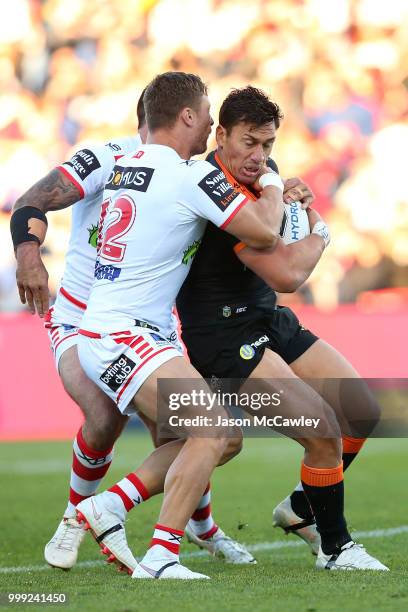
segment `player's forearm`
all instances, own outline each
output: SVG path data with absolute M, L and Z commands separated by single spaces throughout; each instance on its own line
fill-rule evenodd
M 325 243 L 322 237 L 315 234 L 311 234 L 303 239 L 288 245 L 284 245 L 288 270 L 288 280 L 285 292 L 291 292 L 297 290 L 310 276 L 320 259 L 325 248 Z
M 244 265 L 248 267 L 266 282 L 270 287 L 279 292 L 286 293 L 295 291 L 307 280 L 320 258 L 325 247 L 324 239 L 315 234 L 289 245 L 285 245 L 283 241 L 279 239 L 275 248 L 261 251 L 246 247 L 237 251 L 238 257 Z
M 28 206 L 36 208 L 45 214 L 49 211 L 61 210 L 73 204 L 81 198 L 77 187 L 70 182 L 59 170 L 54 169 L 31 187 L 16 201 L 13 208 L 13 212 Z

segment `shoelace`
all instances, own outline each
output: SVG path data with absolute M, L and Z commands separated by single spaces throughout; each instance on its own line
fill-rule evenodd
M 73 545 L 74 541 L 78 538 L 78 530 L 83 529 L 79 526 L 74 525 L 67 520 L 63 524 L 63 528 L 62 532 L 56 540 L 59 540 L 58 547 L 62 549 L 72 551 L 73 549 Z
M 247 555 L 248 551 L 239 543 L 232 540 L 229 536 L 224 535 L 214 539 L 215 544 L 219 542 L 224 542 L 230 550 L 236 553 L 240 553 L 243 555 Z
M 358 558 L 362 565 L 366 567 L 370 567 L 372 564 L 373 560 L 368 554 L 365 549 L 365 547 L 361 544 L 354 543 L 353 546 L 351 546 L 344 551 L 342 552 L 349 551 L 353 551 L 354 555 Z

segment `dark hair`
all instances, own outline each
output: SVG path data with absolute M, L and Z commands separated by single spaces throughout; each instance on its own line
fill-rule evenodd
M 226 97 L 220 109 L 219 118 L 219 122 L 229 133 L 233 127 L 239 123 L 244 122 L 249 124 L 255 127 L 259 127 L 267 123 L 274 122 L 276 129 L 279 128 L 283 115 L 278 104 L 272 102 L 266 94 L 261 90 L 252 86 L 248 86 L 240 89 L 233 89 L 230 94 Z
M 181 72 L 166 72 L 155 77 L 150 84 L 146 87 L 143 98 L 147 124 L 150 132 L 163 127 L 172 127 L 175 123 L 180 113 L 184 108 L 189 107 L 193 108 L 197 110 L 202 96 L 207 94 L 207 88 L 198 75 Z
M 139 98 L 137 105 L 137 109 L 138 127 L 139 130 L 144 127 L 144 126 L 146 122 L 146 115 L 144 105 L 144 95 L 146 90 L 146 86 L 142 92 Z

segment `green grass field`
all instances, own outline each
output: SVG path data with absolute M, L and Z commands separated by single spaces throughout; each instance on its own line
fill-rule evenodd
M 183 543 L 184 561 L 193 569 L 211 575 L 212 581 L 192 583 L 157 581 L 134 581 L 104 563 L 95 542 L 89 536 L 84 542 L 77 567 L 68 572 L 51 569 L 43 562 L 43 547 L 52 534 L 65 507 L 71 449 L 69 443 L 27 443 L 5 444 L 0 448 L 1 522 L 0 592 L 23 592 L 68 593 L 69 602 L 62 609 L 85 611 L 167 611 L 172 609 L 198 611 L 248 610 L 261 611 L 396 610 L 408 610 L 408 533 L 407 440 L 371 440 L 346 476 L 346 503 L 349 526 L 353 532 L 370 532 L 359 537 L 368 550 L 391 568 L 390 573 L 320 572 L 314 570 L 314 560 L 308 549 L 293 536 L 286 537 L 271 526 L 271 511 L 297 481 L 301 451 L 293 442 L 281 439 L 248 439 L 241 455 L 229 464 L 217 470 L 213 478 L 213 508 L 215 518 L 228 534 L 253 547 L 259 565 L 247 567 L 228 566 L 198 551 L 191 544 Z M 128 433 L 118 444 L 114 464 L 106 479 L 106 485 L 112 484 L 138 464 L 151 448 L 146 435 Z M 131 514 L 127 526 L 128 539 L 136 555 L 141 555 L 149 542 L 160 502 L 159 498 L 148 501 Z M 41 609 L 38 605 L 19 605 L 17 609 Z

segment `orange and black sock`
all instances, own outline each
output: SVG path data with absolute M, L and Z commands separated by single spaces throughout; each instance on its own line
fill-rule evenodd
M 342 457 L 343 461 L 343 472 L 347 469 L 360 451 L 366 440 L 366 438 L 356 438 L 345 436 L 344 435 L 342 439 L 343 445 L 343 453 Z
M 343 468 L 342 464 L 333 468 L 316 468 L 308 466 L 302 463 L 301 474 L 301 480 L 305 494 L 312 509 L 316 521 L 316 525 L 321 537 L 321 544 L 324 554 L 334 554 L 345 544 L 351 540 L 344 515 L 344 491 Z
M 313 520 L 313 513 L 309 503 L 301 487 L 299 485 L 292 493 L 290 497 L 293 511 L 300 517 L 306 521 L 310 521 Z M 346 471 L 361 449 L 367 439 L 363 438 L 355 438 L 344 436 L 342 437 L 343 444 L 343 453 L 342 457 L 343 463 L 343 472 Z

